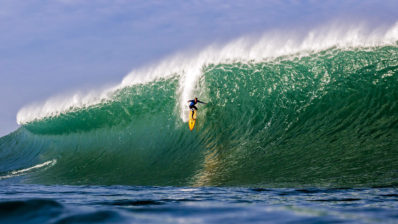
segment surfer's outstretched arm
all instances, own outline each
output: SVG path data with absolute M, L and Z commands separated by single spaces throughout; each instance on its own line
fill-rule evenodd
M 203 102 L 198 100 L 197 102 L 199 103 L 206 104 L 208 103 Z

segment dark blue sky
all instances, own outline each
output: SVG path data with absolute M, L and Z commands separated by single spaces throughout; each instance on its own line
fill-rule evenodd
M 249 1 L 245 0 L 229 1 L 181 1 L 116 0 L 112 1 L 102 0 L 28 0 L 24 1 L 0 0 L 0 137 L 17 128 L 15 116 L 21 107 L 32 102 L 41 101 L 51 96 L 82 89 L 90 89 L 120 82 L 125 75 L 134 68 L 156 61 L 172 53 L 186 49 L 200 48 L 215 42 L 226 42 L 243 35 L 258 34 L 274 28 L 292 29 L 307 29 L 332 21 L 338 20 L 353 24 L 364 21 L 373 26 L 390 25 L 398 20 L 398 1 L 354 0 L 305 1 L 291 0 Z

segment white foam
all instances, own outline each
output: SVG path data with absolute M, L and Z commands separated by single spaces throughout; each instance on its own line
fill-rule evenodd
M 73 94 L 64 96 L 58 96 L 52 97 L 45 101 L 40 103 L 33 103 L 24 107 L 18 111 L 17 118 L 17 124 L 25 124 L 32 121 L 42 119 L 48 117 L 52 117 L 57 116 L 62 113 L 77 110 L 89 106 L 97 104 L 104 101 L 111 100 L 114 92 L 117 87 L 113 87 L 100 90 L 94 90 L 87 92 L 77 92 Z
M 176 74 L 180 76 L 177 94 L 178 98 L 178 105 L 181 119 L 186 121 L 188 111 L 186 101 L 194 97 L 197 92 L 195 92 L 195 86 L 202 73 L 203 67 L 210 64 L 229 63 L 237 61 L 244 62 L 252 61 L 256 62 L 261 61 L 271 60 L 277 57 L 292 55 L 306 55 L 334 47 L 345 49 L 348 48 L 381 46 L 386 45 L 395 45 L 398 38 L 398 22 L 389 27 L 370 28 L 363 24 L 346 25 L 339 23 L 334 23 L 305 32 L 276 30 L 267 32 L 258 37 L 249 36 L 245 36 L 225 44 L 217 44 L 211 45 L 202 50 L 197 52 L 190 52 L 178 53 L 155 64 L 134 70 L 127 75 L 119 85 L 100 91 L 95 91 L 85 94 L 74 94 L 69 97 L 59 97 L 51 98 L 43 103 L 30 105 L 21 109 L 17 115 L 17 120 L 18 124 L 24 124 L 35 120 L 58 115 L 65 112 L 100 103 L 105 100 L 112 100 L 112 95 L 115 90 L 140 83 L 146 83 L 161 78 L 166 78 Z
M 54 159 L 53 159 L 40 164 L 38 164 L 34 166 L 28 168 L 12 171 L 8 174 L 3 176 L 0 176 L 0 180 L 9 178 L 18 176 L 27 174 L 30 171 L 45 167 L 47 168 L 56 164 L 57 161 Z

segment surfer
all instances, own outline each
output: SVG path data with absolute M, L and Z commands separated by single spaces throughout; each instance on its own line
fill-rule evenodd
M 193 110 L 192 111 L 192 119 L 193 119 L 195 111 L 196 109 L 197 111 L 197 107 L 195 106 L 197 103 L 208 104 L 206 103 L 201 101 L 200 102 L 196 96 L 193 100 L 189 100 L 188 103 L 190 103 L 189 105 L 189 109 Z

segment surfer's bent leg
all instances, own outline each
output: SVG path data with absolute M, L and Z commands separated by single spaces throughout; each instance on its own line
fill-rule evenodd
M 193 120 L 194 118 L 194 114 L 197 110 L 197 107 L 195 106 L 194 105 L 192 111 L 193 109 L 192 118 Z
M 194 116 L 193 118 L 195 111 L 196 110 L 197 110 L 196 106 L 192 105 L 194 106 L 189 106 L 189 107 L 192 111 L 192 119 L 194 119 Z

